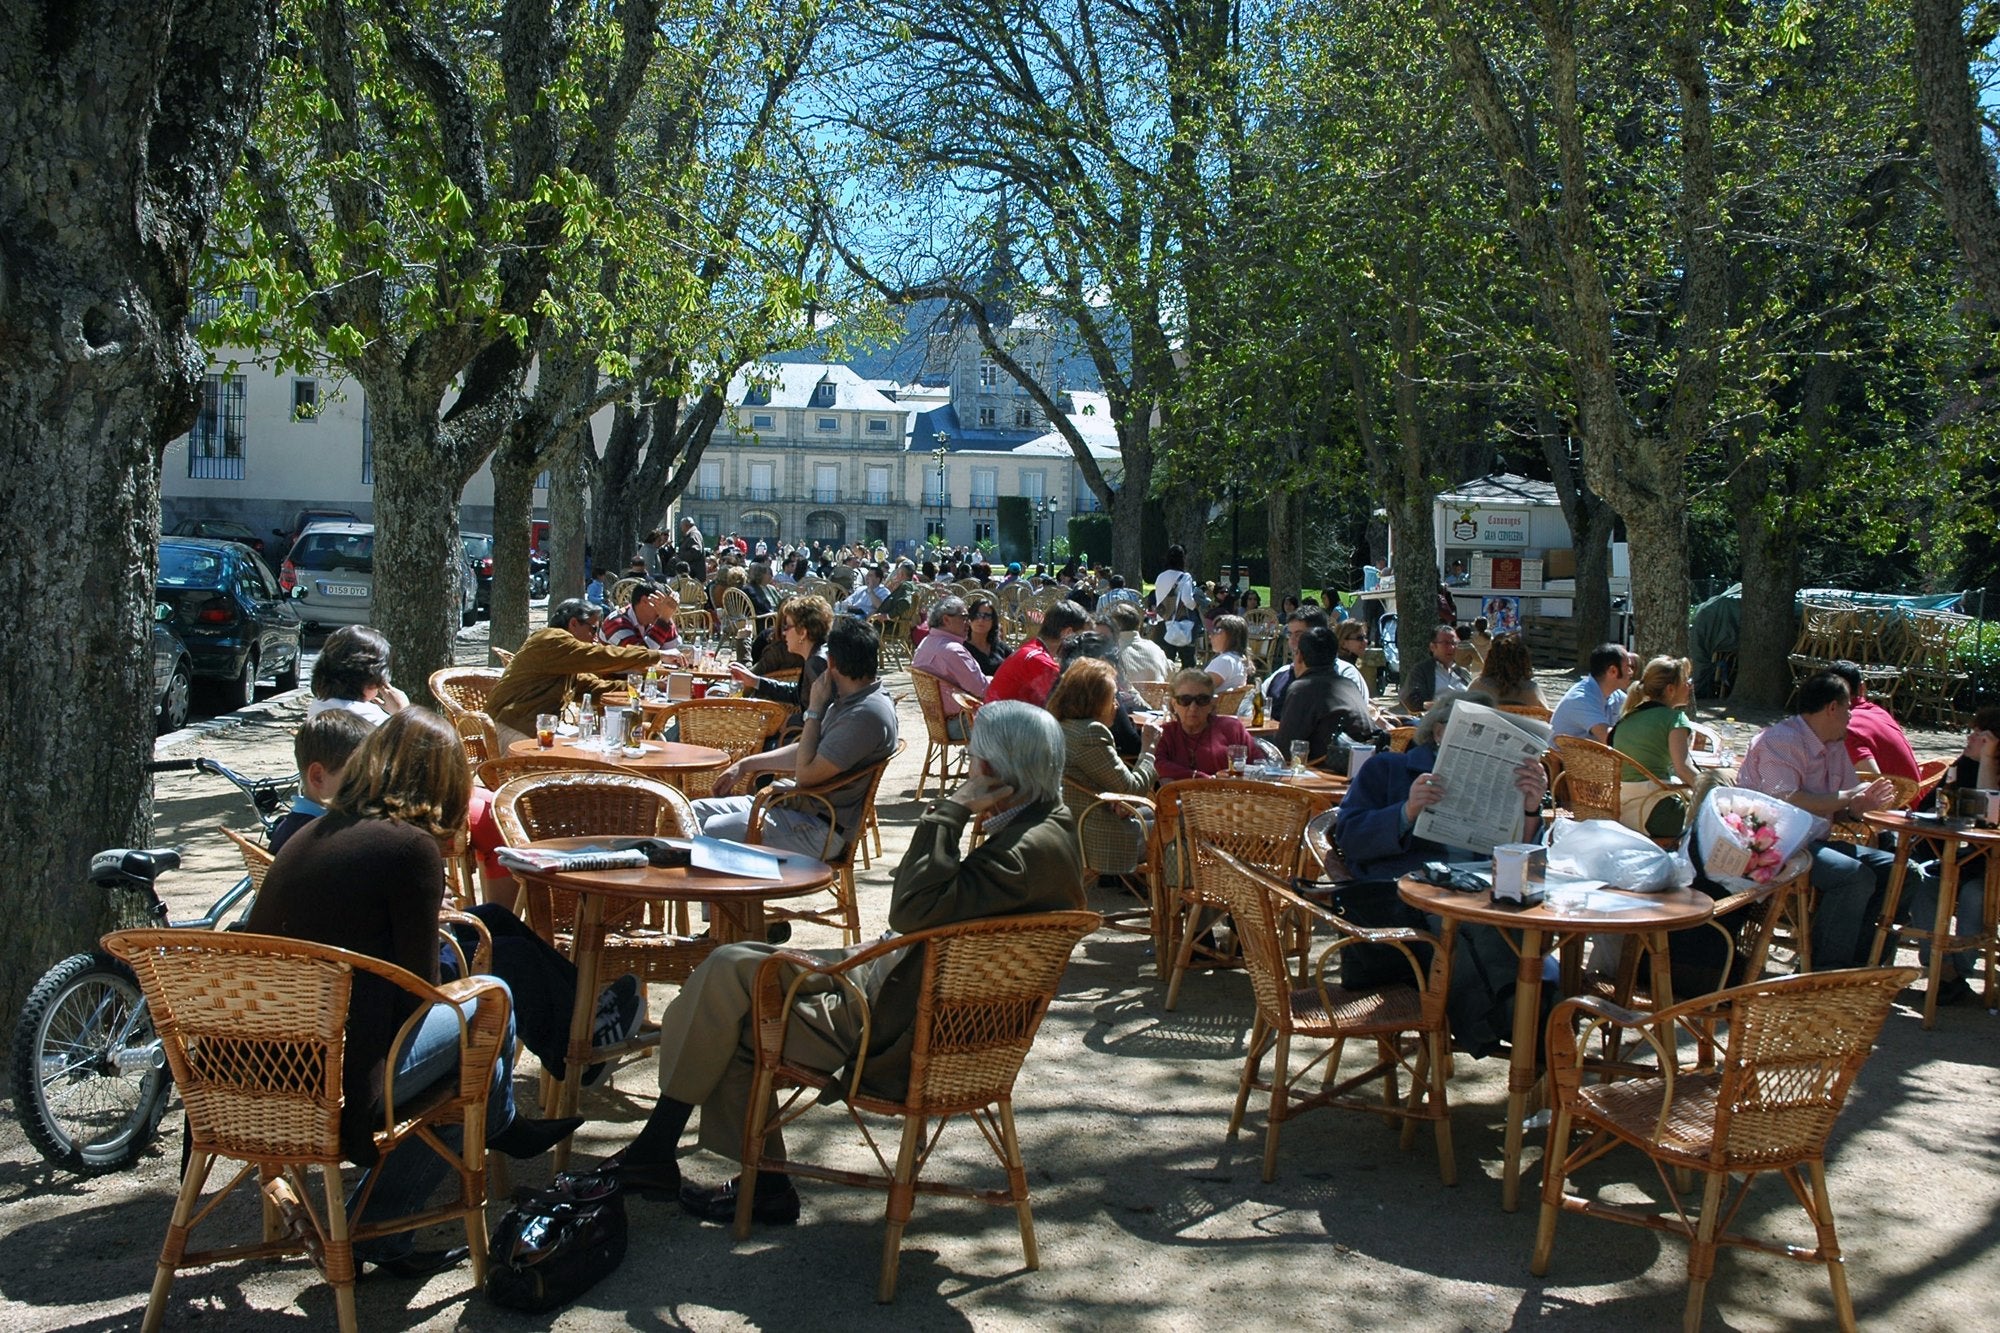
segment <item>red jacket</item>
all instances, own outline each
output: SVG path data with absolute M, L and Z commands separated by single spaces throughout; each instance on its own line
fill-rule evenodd
M 985 703 L 1007 700 L 1020 700 L 1040 707 L 1044 705 L 1060 673 L 1060 665 L 1040 638 L 1030 640 L 1006 659 L 993 677 L 985 695 Z
M 1891 713 L 1869 700 L 1863 699 L 1853 704 L 1845 740 L 1846 750 L 1858 769 L 1869 765 L 1881 774 L 1919 780 L 1919 767 L 1907 738 Z

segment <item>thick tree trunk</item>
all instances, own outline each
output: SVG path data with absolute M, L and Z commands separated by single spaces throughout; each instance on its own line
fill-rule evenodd
M 1572 535 L 1576 560 L 1575 596 L 1572 607 L 1576 626 L 1576 670 L 1585 671 L 1590 651 L 1601 643 L 1614 640 L 1614 630 L 1609 583 L 1611 564 L 1609 539 L 1613 526 L 1613 512 L 1602 500 L 1594 497 L 1585 510 L 1595 512 L 1582 526 L 1572 525 Z
M 538 468 L 531 448 L 517 430 L 491 460 L 494 503 L 494 561 L 489 640 L 492 646 L 512 650 L 517 648 L 530 632 L 529 561 L 534 476 Z
M 1113 495 L 1110 507 L 1113 545 L 1111 556 L 1112 568 L 1125 577 L 1132 586 L 1139 586 L 1136 580 L 1148 580 L 1158 571 L 1145 569 L 1142 548 L 1145 506 L 1151 485 L 1152 464 L 1149 449 L 1143 445 L 1123 447 L 1124 473 Z
M 650 429 L 651 409 L 636 409 L 621 401 L 614 405 L 610 427 L 600 456 L 588 468 L 594 502 L 591 512 L 591 541 L 599 564 L 608 570 L 622 570 L 644 531 L 639 525 L 637 489 L 633 483 L 645 435 Z M 717 534 L 704 534 L 711 542 Z
M 429 703 L 428 676 L 452 663 L 460 621 L 460 568 L 464 560 L 459 539 L 459 499 L 468 478 L 443 465 L 436 403 L 393 383 L 368 385 L 374 417 L 377 480 L 375 485 L 374 626 L 388 637 L 395 653 L 395 678 L 414 701 Z
M 1774 523 L 1769 508 L 1753 502 L 1737 504 L 1736 516 L 1742 583 L 1737 659 L 1732 698 L 1740 704 L 1783 709 L 1791 694 L 1791 680 L 1788 656 L 1796 636 L 1795 600 L 1799 566 L 1796 542 Z M 1737 478 L 1746 493 L 1753 483 L 1747 470 Z
M 161 450 L 194 421 L 204 359 L 186 329 L 190 270 L 259 100 L 272 35 L 271 3 L 164 3 L 144 8 L 102 2 L 0 7 L 0 414 L 6 461 L 0 498 L 0 686 L 8 716 L 0 751 L 0 1018 L 10 1029 L 22 995 L 42 971 L 110 925 L 106 898 L 83 881 L 93 851 L 150 841 L 150 785 L 140 766 L 151 757 L 154 704 L 148 643 L 156 564 Z
M 1684 486 L 1674 486 L 1673 493 L 1630 505 L 1623 513 L 1629 543 L 1635 642 L 1639 653 L 1646 657 L 1663 654 L 1678 657 L 1686 655 L 1688 639 L 1688 592 Z
M 1968 45 L 1961 21 L 1966 7 L 1954 0 L 1912 0 L 1914 39 L 1912 50 L 1919 104 L 1937 171 L 1940 199 L 1974 287 L 1990 313 L 2000 314 L 2000 195 L 1996 195 L 1996 166 L 1984 137 L 1968 60 Z M 1992 39 L 1991 30 L 1977 34 L 1979 48 Z
M 1428 495 L 1410 495 L 1389 503 L 1387 510 L 1395 548 L 1394 572 L 1399 656 L 1406 681 L 1412 664 L 1427 658 L 1427 646 L 1440 623 L 1437 611 L 1437 591 L 1440 580 L 1434 544 L 1435 539 L 1431 500 Z
M 1265 505 L 1267 520 L 1266 551 L 1269 569 L 1270 604 L 1275 610 L 1287 596 L 1299 595 L 1302 587 L 1302 572 L 1306 536 L 1304 494 L 1294 489 L 1280 489 L 1270 496 Z
M 549 461 L 551 542 L 549 575 L 551 603 L 582 594 L 586 582 L 584 573 L 587 526 L 584 464 L 579 436 L 573 434 L 556 449 Z

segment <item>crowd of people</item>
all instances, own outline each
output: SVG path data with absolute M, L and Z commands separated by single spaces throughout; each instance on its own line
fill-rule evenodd
M 1086 872 L 1128 876 L 1146 860 L 1150 824 L 1142 800 L 1164 783 L 1224 774 L 1261 713 L 1279 752 L 1338 767 L 1343 747 L 1385 741 L 1389 726 L 1414 725 L 1408 748 L 1378 753 L 1357 771 L 1339 804 L 1334 834 L 1350 874 L 1385 882 L 1432 861 L 1464 856 L 1416 835 L 1420 814 L 1446 796 L 1437 750 L 1455 708 L 1469 701 L 1545 717 L 1552 733 L 1607 744 L 1626 760 L 1620 820 L 1662 840 L 1678 835 L 1709 778 L 1695 766 L 1689 663 L 1600 644 L 1580 678 L 1549 709 L 1519 634 L 1489 635 L 1469 670 L 1455 628 L 1443 625 L 1385 705 L 1360 671 L 1369 629 L 1334 607 L 1290 600 L 1277 618 L 1283 632 L 1253 653 L 1242 605 L 1219 610 L 1174 549 L 1143 592 L 1078 562 L 1045 575 L 985 567 L 965 552 L 939 566 L 860 559 L 852 548 L 758 551 L 724 540 L 753 573 L 734 580 L 685 519 L 677 541 L 652 533 L 652 559 L 612 612 L 586 597 L 558 601 L 501 674 L 486 707 L 503 738 L 531 735 L 536 715 L 559 711 L 683 650 L 677 581 L 697 556 L 712 583 L 763 589 L 847 567 L 853 592 L 838 603 L 806 591 L 775 598 L 768 656 L 729 667 L 742 691 L 795 708 L 795 737 L 727 764 L 692 810 L 704 834 L 744 839 L 757 785 L 785 778 L 827 794 L 822 815 L 777 805 L 762 820 L 764 843 L 821 858 L 860 837 L 872 775 L 898 747 L 899 714 L 882 683 L 881 630 L 898 619 L 893 598 L 933 586 L 910 668 L 938 678 L 951 736 L 969 746 L 966 779 L 923 809 L 894 879 L 887 924 L 898 933 L 988 916 L 1082 905 Z M 362 951 L 434 980 L 455 965 L 439 934 L 445 882 L 441 849 L 464 835 L 489 854 L 497 846 L 488 793 L 475 782 L 456 729 L 392 684 L 390 643 L 365 625 L 330 635 L 312 673 L 313 700 L 295 742 L 301 794 L 271 840 L 276 857 L 250 919 L 250 929 Z M 1918 776 L 1911 745 L 1853 668 L 1840 663 L 1801 684 L 1794 714 L 1756 737 L 1733 781 L 1803 809 L 1823 822 L 1811 844 L 1813 964 L 1837 968 L 1865 961 L 1893 858 L 1840 822 L 1892 804 L 1895 778 Z M 698 1110 L 700 1144 L 731 1161 L 740 1153 L 752 1074 L 746 1033 L 751 982 L 773 946 L 745 942 L 718 948 L 677 992 L 661 1018 L 660 1100 L 634 1140 L 604 1165 L 638 1193 L 674 1196 L 695 1216 L 724 1222 L 734 1214 L 736 1185 L 683 1183 L 677 1149 Z M 387 1068 L 390 1038 L 410 1015 L 408 1001 L 362 981 L 353 1000 L 344 1123 L 350 1155 L 382 1176 L 366 1203 L 368 1219 L 414 1210 L 445 1173 L 442 1160 L 415 1146 L 374 1165 L 365 1127 L 385 1096 L 406 1097 L 455 1070 L 457 1018 L 441 1005 Z M 546 1151 L 580 1122 L 527 1117 L 511 1101 L 515 1039 L 552 1074 L 563 1074 L 577 969 L 510 911 L 512 886 L 490 858 L 478 916 L 493 941 L 490 969 L 511 991 L 514 1028 L 495 1076 L 487 1145 L 518 1157 Z M 851 1060 L 866 1036 L 868 1078 L 888 1087 L 906 1073 L 916 954 L 897 962 L 874 998 L 868 1025 L 840 989 L 801 997 L 786 1056 L 831 1071 Z M 1508 943 L 1492 928 L 1463 927 L 1448 1007 L 1454 1039 L 1475 1056 L 1497 1050 L 1510 1032 L 1506 995 L 1483 979 L 1513 974 Z M 1019 645 L 1003 639 L 996 595 L 1007 582 L 1039 578 L 1062 589 Z M 637 980 L 626 975 L 597 996 L 596 1045 L 622 1044 L 643 1017 Z M 457 1251 L 416 1252 L 405 1235 L 370 1242 L 358 1255 L 391 1273 L 422 1275 L 457 1260 Z M 1995 788 L 2000 710 L 1983 710 L 1960 760 L 1962 782 Z M 1514 774 L 1522 835 L 1535 837 L 1546 814 L 1548 769 L 1527 761 Z M 799 1196 L 783 1172 L 761 1172 L 752 1211 L 762 1221 L 795 1220 Z M 1917 920 L 1934 910 L 1938 879 L 1920 864 L 1906 902 Z M 1949 956 L 1950 999 L 1966 994 L 1971 956 Z M 1969 887 L 1958 910 L 1967 930 L 1980 920 L 1980 895 Z M 1150 708 L 1139 686 L 1164 686 L 1165 711 Z

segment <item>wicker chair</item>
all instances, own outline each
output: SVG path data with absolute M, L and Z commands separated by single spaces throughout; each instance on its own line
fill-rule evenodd
M 1153 896 L 1161 906 L 1161 936 L 1155 943 L 1167 945 L 1157 956 L 1171 960 L 1165 1008 L 1176 1009 L 1182 983 L 1190 967 L 1233 967 L 1242 964 L 1238 951 L 1216 947 L 1204 926 L 1220 920 L 1224 905 L 1202 893 L 1184 867 L 1190 867 L 1194 843 L 1207 841 L 1288 883 L 1298 873 L 1304 851 L 1304 830 L 1315 812 L 1311 797 L 1300 791 L 1253 780 L 1198 779 L 1167 784 L 1158 791 L 1154 837 L 1163 844 L 1151 860 L 1166 868 Z
M 1580 819 L 1600 819 L 1619 820 L 1621 811 L 1621 789 L 1623 766 L 1632 761 L 1609 747 L 1584 737 L 1556 736 L 1553 743 L 1562 760 L 1561 779 L 1565 789 L 1558 801 Z
M 667 719 L 677 720 L 679 742 L 724 750 L 732 762 L 762 751 L 783 727 L 791 711 L 786 705 L 766 700 L 742 698 L 688 700 L 675 704 L 662 715 L 662 726 Z M 719 768 L 681 774 L 680 788 L 691 800 L 711 795 Z
M 1172 681 L 1156 681 L 1134 682 L 1132 687 L 1146 704 L 1148 709 L 1155 712 L 1168 712 L 1173 690 Z
M 477 710 L 454 713 L 450 719 L 457 730 L 467 753 L 468 763 L 475 769 L 481 764 L 504 756 L 505 751 L 500 742 L 496 725 L 486 712 Z
M 903 1233 L 918 1192 L 973 1199 L 1016 1209 L 1027 1269 L 1039 1268 L 1027 1179 L 1012 1112 L 1012 1088 L 1077 942 L 1098 927 L 1095 912 L 1069 911 L 980 920 L 908 934 L 833 962 L 790 951 L 776 954 L 760 968 L 752 995 L 756 1074 L 746 1129 L 735 1236 L 749 1237 L 757 1172 L 772 1169 L 807 1178 L 887 1189 L 887 1222 L 876 1300 L 893 1301 Z M 766 1135 L 803 1115 L 834 1076 L 787 1060 L 784 1044 L 802 983 L 845 990 L 850 1004 L 863 1006 L 862 1033 L 870 1030 L 854 972 L 894 952 L 913 947 L 924 949 L 907 1087 L 900 1096 L 867 1087 L 866 1056 L 857 1056 L 846 1073 L 843 1102 L 884 1171 L 866 1174 L 764 1156 Z M 971 1116 L 1006 1171 L 1006 1189 L 988 1190 L 917 1178 L 947 1122 L 957 1116 Z M 903 1130 L 894 1168 L 861 1117 L 861 1112 L 903 1118 Z
M 264 880 L 274 859 L 273 853 L 247 836 L 226 826 L 218 826 L 236 847 L 242 857 L 247 875 L 251 882 L 253 893 L 261 891 Z
M 901 614 L 892 618 L 878 618 L 876 625 L 880 639 L 881 660 L 885 668 L 909 665 L 913 654 L 911 635 L 922 614 L 913 597 L 911 605 Z
M 505 988 L 491 979 L 469 978 L 436 988 L 390 964 L 351 951 L 256 934 L 155 929 L 117 932 L 105 938 L 104 948 L 134 969 L 187 1114 L 189 1155 L 142 1327 L 159 1330 L 177 1271 L 230 1259 L 308 1254 L 334 1288 L 338 1327 L 346 1333 L 356 1329 L 353 1243 L 456 1220 L 465 1226 L 475 1288 L 483 1284 L 486 1261 L 484 1140 L 487 1097 L 507 1024 L 509 1001 Z M 341 1180 L 340 1128 L 346 1025 L 352 986 L 360 973 L 377 977 L 419 1002 L 416 1012 L 397 1035 L 391 1058 L 433 1003 L 461 1005 L 459 1072 L 408 1104 L 388 1103 L 373 1142 L 384 1155 L 413 1137 L 448 1162 L 459 1178 L 453 1201 L 386 1221 L 351 1227 Z M 188 1251 L 189 1234 L 254 1173 L 271 1216 L 283 1222 L 260 1241 L 200 1252 Z M 245 1163 L 205 1205 L 201 1195 L 218 1157 Z M 305 1173 L 319 1166 L 325 1211 L 314 1210 Z M 464 1150 L 448 1150 L 436 1131 L 453 1123 L 462 1127 Z
M 494 792 L 493 814 L 505 843 L 515 845 L 553 837 L 603 835 L 690 837 L 699 831 L 686 797 L 665 783 L 626 774 L 570 770 L 516 777 Z M 640 904 L 608 917 L 600 967 L 605 977 L 631 971 L 644 983 L 661 982 L 679 984 L 714 948 L 713 941 L 669 933 L 661 924 L 661 909 Z M 528 885 L 525 917 L 538 933 L 565 951 L 572 947 L 576 913 L 575 894 L 541 884 Z
M 465 712 L 484 712 L 491 693 L 503 673 L 493 668 L 467 668 L 451 667 L 433 672 L 428 679 L 428 688 L 447 718 L 455 718 Z
M 776 628 L 776 611 L 759 614 L 745 591 L 738 586 L 725 589 L 720 606 L 722 637 L 734 643 L 738 660 L 749 661 L 752 641 L 759 632 Z
M 1552 715 L 1551 710 L 1542 705 L 1510 704 L 1498 704 L 1493 706 L 1501 712 L 1544 722 L 1549 721 Z
M 967 719 L 962 740 L 950 737 L 941 697 L 948 684 L 935 675 L 912 669 L 910 680 L 925 722 L 927 745 L 915 793 L 917 800 L 923 799 L 926 785 L 935 772 L 939 792 L 943 793 L 950 783 L 965 776 L 969 760 L 970 722 L 978 701 L 959 696 L 962 708 L 961 716 Z M 963 710 L 964 702 L 973 703 L 973 709 Z M 959 752 L 955 758 L 952 753 L 955 748 Z
M 538 754 L 506 755 L 477 765 L 475 776 L 479 784 L 496 793 L 507 783 L 518 778 L 535 774 L 560 773 L 598 773 L 631 776 L 631 770 L 606 761 L 545 758 Z
M 854 864 L 859 846 L 868 833 L 865 822 L 857 827 L 854 837 L 841 844 L 837 842 L 832 796 L 860 783 L 867 784 L 863 810 L 874 807 L 886 768 L 905 747 L 900 739 L 890 755 L 871 767 L 842 774 L 821 785 L 808 787 L 782 782 L 765 787 L 754 799 L 745 840 L 761 844 L 763 820 L 767 811 L 777 807 L 794 808 L 823 820 L 830 829 L 820 857 L 837 872 L 831 889 L 836 899 L 830 908 L 787 908 L 768 904 L 764 911 L 768 921 L 804 921 L 836 928 L 842 932 L 843 945 L 859 944 L 861 933 Z
M 489 652 L 502 670 L 510 665 L 515 655 L 514 652 L 496 647 L 490 647 Z
M 1718 1245 L 1731 1244 L 1828 1266 L 1839 1325 L 1856 1327 L 1825 1180 L 1824 1155 L 1834 1122 L 1898 991 L 1921 975 L 1915 968 L 1846 970 L 1777 979 L 1718 992 L 1655 1014 L 1636 1014 L 1594 997 L 1565 1001 L 1549 1020 L 1546 1051 L 1556 1105 L 1546 1154 L 1541 1213 L 1531 1269 L 1538 1277 L 1548 1272 L 1559 1213 L 1577 1212 L 1681 1235 L 1691 1242 L 1684 1329 L 1698 1330 Z M 1638 1148 L 1652 1161 L 1673 1211 L 1663 1214 L 1567 1193 L 1567 1178 L 1622 1143 Z M 1728 1231 L 1757 1175 L 1779 1171 L 1817 1233 L 1813 1249 L 1776 1244 Z M 1582 1055 L 1595 1030 L 1605 1023 L 1639 1030 L 1660 1058 L 1659 1072 L 1613 1082 L 1585 1082 Z M 1677 1058 L 1676 1038 L 1681 1030 L 1697 1032 L 1722 1051 L 1720 1063 L 1683 1067 Z M 1698 1216 L 1690 1220 L 1675 1179 L 1690 1171 L 1701 1174 L 1705 1186 Z M 1745 1178 L 1733 1200 L 1723 1198 L 1732 1174 Z M 1572 1150 L 1571 1131 L 1587 1129 L 1589 1137 Z
M 1419 1121 L 1432 1122 L 1443 1184 L 1457 1183 L 1445 1084 L 1450 1070 L 1447 1021 L 1448 963 L 1433 935 L 1409 929 L 1367 929 L 1353 925 L 1290 891 L 1285 883 L 1202 840 L 1191 847 L 1193 881 L 1203 896 L 1225 905 L 1235 926 L 1252 982 L 1256 1017 L 1229 1127 L 1232 1139 L 1239 1133 L 1253 1089 L 1270 1093 L 1262 1179 L 1272 1181 L 1283 1122 L 1300 1112 L 1328 1105 L 1403 1119 L 1403 1148 L 1410 1148 Z M 1337 978 L 1339 953 L 1356 944 L 1393 948 L 1412 969 L 1408 981 L 1353 993 L 1328 980 L 1330 964 Z M 1288 971 L 1282 935 L 1299 921 L 1329 927 L 1335 938 L 1320 954 L 1307 986 L 1298 984 Z M 1373 1040 L 1376 1061 L 1359 1074 L 1339 1077 L 1346 1041 Z M 1295 1036 L 1331 1041 L 1331 1048 L 1293 1073 L 1289 1049 Z M 1300 1091 L 1300 1085 L 1324 1062 L 1317 1091 Z M 1258 1080 L 1265 1053 L 1275 1055 L 1271 1080 Z M 1408 1074 L 1410 1085 L 1407 1102 L 1397 1096 L 1398 1071 Z M 1351 1095 L 1379 1082 L 1383 1092 L 1379 1099 Z M 1420 946 L 1430 951 L 1427 966 L 1414 951 Z M 1406 1049 L 1406 1037 L 1415 1035 L 1414 1050 Z
M 1416 729 L 1413 725 L 1389 728 L 1390 743 L 1389 750 L 1396 753 L 1406 752 L 1413 746 Z
M 689 608 L 684 606 L 675 616 L 677 627 L 683 638 L 706 638 L 715 632 L 715 617 L 710 611 L 698 608 Z
M 629 591 L 641 581 L 638 577 L 628 576 L 617 580 L 608 591 L 604 605 L 614 611 L 626 607 L 629 603 Z

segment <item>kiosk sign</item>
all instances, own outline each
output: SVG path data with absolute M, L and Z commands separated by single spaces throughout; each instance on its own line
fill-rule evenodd
M 1521 509 L 1461 511 L 1452 524 L 1453 539 L 1485 547 L 1527 547 L 1529 543 L 1529 511 Z

